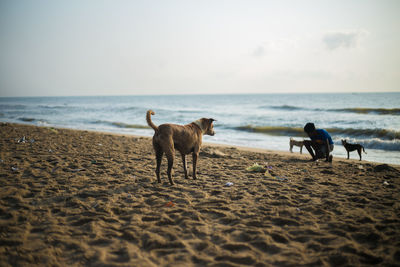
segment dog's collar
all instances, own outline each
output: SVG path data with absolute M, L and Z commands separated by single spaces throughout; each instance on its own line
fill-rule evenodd
M 204 134 L 204 130 L 200 119 L 193 122 L 193 123 L 197 125 L 199 127 L 203 134 Z

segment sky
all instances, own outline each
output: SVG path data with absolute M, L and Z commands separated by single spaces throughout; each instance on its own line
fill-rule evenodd
M 103 0 L 0 0 L 0 96 L 65 96 L 98 95 L 187 94 L 287 93 L 366 92 L 400 92 L 400 0 L 281 0 L 277 1 L 259 0 L 145 0 L 141 1 Z

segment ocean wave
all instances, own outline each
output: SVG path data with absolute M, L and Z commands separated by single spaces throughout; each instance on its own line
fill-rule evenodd
M 369 139 L 357 139 L 351 138 L 346 140 L 348 141 L 346 142 L 353 144 L 359 144 L 363 145 L 367 152 L 368 154 L 368 149 L 376 149 L 390 151 L 400 151 L 400 140 L 382 140 L 377 138 Z M 341 140 L 339 139 L 334 142 L 341 145 Z
M 400 133 L 399 131 L 384 129 L 378 129 L 380 128 L 372 129 L 363 129 L 347 128 L 343 129 L 339 128 L 328 128 L 330 129 L 325 129 L 329 132 L 333 135 L 333 134 L 337 134 L 343 136 L 359 137 L 370 138 L 378 138 L 384 140 L 391 140 L 400 139 Z
M 342 137 L 354 137 L 373 138 L 377 138 L 383 140 L 393 140 L 400 139 L 400 133 L 399 131 L 384 129 L 370 129 L 340 128 L 328 128 L 327 131 L 332 135 L 339 135 Z M 302 127 L 296 127 L 274 126 L 256 126 L 248 125 L 246 126 L 240 126 L 235 128 L 236 130 L 267 134 L 271 135 L 280 136 L 300 136 L 307 137 Z
M 400 108 L 393 108 L 389 109 L 383 108 L 363 108 L 359 107 L 351 108 L 329 109 L 313 108 L 309 108 L 287 105 L 282 105 L 278 106 L 261 106 L 258 108 L 267 109 L 271 109 L 289 111 L 297 111 L 301 110 L 306 111 L 316 111 L 321 112 L 325 111 L 330 112 L 350 113 L 365 114 L 389 115 L 400 115 Z
M 258 133 L 262 133 L 271 135 L 280 136 L 306 136 L 304 132 L 303 128 L 286 127 L 282 126 L 256 126 L 248 125 L 246 126 L 240 126 L 235 128 L 236 130 L 252 132 Z
M 0 110 L 16 110 L 14 109 L 22 110 L 27 108 L 27 106 L 26 105 L 18 104 L 2 104 L 4 103 L 0 104 Z
M 24 122 L 32 122 L 36 120 L 37 119 L 26 117 L 22 117 L 20 118 L 17 119 Z
M 38 125 L 48 125 L 49 123 L 49 122 L 43 119 L 39 119 L 28 117 L 22 117 L 18 118 L 18 120 L 23 122 L 30 123 Z
M 109 125 L 120 128 L 126 128 L 143 129 L 149 129 L 150 127 L 146 125 L 130 124 L 125 123 L 121 122 L 117 122 L 105 121 L 97 120 L 99 121 L 95 121 L 94 124 L 104 124 Z
M 342 109 L 330 109 L 329 111 L 341 112 L 345 112 L 363 114 L 368 114 L 387 115 L 400 115 L 400 108 L 384 109 L 386 108 L 346 108 Z
M 63 105 L 38 105 L 39 108 L 46 109 L 71 109 L 75 108 L 73 106 Z
M 262 106 L 258 108 L 267 108 L 281 110 L 295 111 L 298 110 L 309 110 L 309 109 L 301 107 L 286 105 L 282 105 L 278 106 Z

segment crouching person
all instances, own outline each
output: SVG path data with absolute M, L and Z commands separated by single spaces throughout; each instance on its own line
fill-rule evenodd
M 304 140 L 304 145 L 312 157 L 312 160 L 315 161 L 319 159 L 325 158 L 327 162 L 332 162 L 333 157 L 330 153 L 334 150 L 334 145 L 331 137 L 327 131 L 323 129 L 316 129 L 314 123 L 309 122 L 304 126 L 304 130 L 310 138 L 312 140 Z

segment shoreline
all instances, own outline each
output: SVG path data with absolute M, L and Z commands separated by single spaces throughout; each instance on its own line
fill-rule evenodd
M 99 132 L 3 123 L 0 128 L 0 226 L 2 237 L 0 243 L 0 260 L 4 266 L 63 266 L 67 265 L 82 266 L 292 266 L 302 265 L 323 266 L 376 264 L 386 266 L 396 265 L 400 260 L 400 203 L 400 166 L 353 160 L 334 160 L 333 164 L 322 162 L 310 162 L 306 154 L 268 151 L 249 151 L 240 147 L 204 144 L 197 165 L 198 179 L 193 181 L 189 170 L 189 179 L 184 179 L 181 158 L 176 154 L 174 165 L 174 186 L 170 186 L 166 174 L 166 161 L 164 157 L 161 169 L 161 183 L 157 183 L 155 176 L 155 158 L 150 138 Z M 256 163 L 264 168 L 261 172 L 247 171 Z M 191 169 L 191 159 L 189 155 L 187 168 Z
M 298 150 L 298 147 L 294 147 L 295 151 L 292 153 L 288 150 L 289 151 L 281 150 L 275 150 L 260 148 L 244 146 L 229 144 L 217 143 L 207 142 L 203 142 L 201 147 L 208 146 L 215 147 L 228 148 L 232 147 L 243 151 L 259 153 L 276 154 L 290 156 L 294 156 L 305 157 L 308 159 L 312 158 L 304 147 L 302 155 Z M 0 122 L 0 124 L 6 124 L 24 126 L 28 126 L 46 128 L 50 128 L 67 130 L 97 133 L 106 135 L 123 136 L 131 137 L 136 138 L 146 138 L 151 139 L 151 136 L 138 135 L 127 133 L 110 132 L 106 131 L 96 130 L 90 130 L 70 128 L 64 127 L 42 126 L 35 125 L 29 124 L 18 123 Z M 333 160 L 336 161 L 350 162 L 357 163 L 384 164 L 400 167 L 400 164 L 388 163 L 367 160 L 363 159 L 362 161 L 357 160 L 358 155 L 354 158 L 346 159 L 348 158 L 334 156 Z

